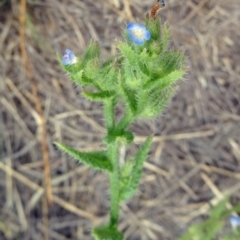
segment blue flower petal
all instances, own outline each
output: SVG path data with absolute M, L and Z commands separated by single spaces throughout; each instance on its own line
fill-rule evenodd
M 151 34 L 146 28 L 145 35 L 145 39 L 148 40 L 151 38 Z
M 135 33 L 129 32 L 129 36 L 130 40 L 134 42 L 134 43 L 138 45 L 142 45 L 145 41 L 145 39 L 143 38 L 138 38 L 133 34 Z
M 134 29 L 135 23 L 129 23 L 126 28 L 128 29 L 126 30 L 131 30 L 133 27 Z
M 137 23 L 135 23 L 135 27 L 144 31 L 146 30 L 146 28 L 143 24 Z
M 150 39 L 151 37 L 151 35 L 149 31 L 147 30 L 145 26 L 139 23 L 129 23 L 126 28 L 128 32 L 128 35 L 131 41 L 133 41 L 135 44 L 140 45 L 144 44 L 145 41 Z
M 233 228 L 235 228 L 239 226 L 240 226 L 240 217 L 236 216 L 232 216 L 234 215 L 230 216 L 230 222 Z
M 63 56 L 62 60 L 62 64 L 67 65 L 71 65 L 77 62 L 77 59 L 74 54 L 70 49 L 66 49 L 65 52 L 67 53 Z
M 71 50 L 71 53 L 70 51 L 68 55 L 70 60 L 73 61 L 74 61 L 75 57 L 75 56 Z
M 71 61 L 67 58 L 63 58 L 62 60 L 62 64 L 65 65 L 71 65 Z

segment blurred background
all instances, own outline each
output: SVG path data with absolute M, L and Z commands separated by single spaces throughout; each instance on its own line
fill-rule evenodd
M 101 139 L 104 135 L 104 124 L 101 105 L 84 100 L 78 87 L 70 81 L 57 62 L 57 54 L 63 55 L 66 48 L 70 48 L 77 56 L 83 54 L 91 38 L 97 40 L 102 48 L 102 58 L 106 59 L 116 51 L 114 41 L 122 38 L 122 31 L 128 22 L 136 20 L 143 22 L 146 14 L 156 1 L 125 0 L 0 0 L 0 131 L 1 135 L 0 172 L 0 240 L 90 240 L 91 227 L 105 222 L 108 218 L 108 178 L 106 174 L 92 170 L 64 155 L 53 146 L 54 141 L 63 142 L 81 150 L 97 149 L 101 147 Z M 240 0 L 165 0 L 166 7 L 159 11 L 159 17 L 170 26 L 172 44 L 184 50 L 187 56 L 188 72 L 179 85 L 178 91 L 166 110 L 155 121 L 139 121 L 131 127 L 139 143 L 154 132 L 155 136 L 148 161 L 144 167 L 144 175 L 137 195 L 130 201 L 121 205 L 121 212 L 119 229 L 124 231 L 127 240 L 174 240 L 186 231 L 187 227 L 206 218 L 210 207 L 228 195 L 232 204 L 239 203 L 240 197 L 240 23 Z M 135 151 L 138 146 L 132 146 L 127 152 Z

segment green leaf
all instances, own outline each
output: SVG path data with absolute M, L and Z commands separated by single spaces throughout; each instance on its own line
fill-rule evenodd
M 139 60 L 139 55 L 137 55 L 133 49 L 127 44 L 122 42 L 119 42 L 118 45 L 117 45 L 120 51 L 124 57 L 128 60 L 129 64 L 133 66 L 138 64 Z
M 121 195 L 124 190 L 128 185 L 130 180 L 132 171 L 134 166 L 134 162 L 133 159 L 128 159 L 121 168 L 120 175 L 120 200 L 122 200 L 122 195 Z
M 117 89 L 118 80 L 117 82 L 117 80 L 119 69 L 117 60 L 113 61 L 113 59 L 112 59 L 107 62 L 103 64 L 101 64 L 101 66 L 99 69 L 98 74 L 95 79 L 96 83 L 99 85 L 102 90 L 107 91 L 114 91 L 114 93 Z
M 230 201 L 228 200 L 230 199 L 226 198 L 224 199 L 217 204 L 217 205 L 212 208 L 210 214 L 211 218 L 221 219 L 222 215 L 225 212 L 226 208 L 226 204 Z
M 146 28 L 150 31 L 151 35 L 151 40 L 159 40 L 161 36 L 161 29 L 160 22 L 158 18 L 155 19 L 151 18 L 146 18 Z
M 81 70 L 75 73 L 71 74 L 70 75 L 71 80 L 80 85 L 81 86 L 93 86 L 97 88 L 98 90 L 98 86 L 95 83 L 92 78 L 87 77 L 84 71 L 85 70 Z
M 102 64 L 103 69 L 104 68 L 112 65 L 116 60 L 115 61 L 116 57 L 114 56 L 111 57 L 104 62 Z
M 95 228 L 92 231 L 92 235 L 94 236 L 96 240 L 124 240 L 124 236 L 123 233 L 119 232 L 115 227 L 104 226 L 99 227 Z
M 100 70 L 99 66 L 99 62 L 98 59 L 89 59 L 89 61 L 85 63 L 83 68 L 84 70 L 82 76 L 82 82 L 87 84 L 84 85 L 88 85 L 93 86 L 98 89 L 102 89 L 101 88 L 96 80 L 97 78 L 98 80 Z
M 84 96 L 92 101 L 105 101 L 105 100 L 110 98 L 114 96 L 115 95 L 114 92 L 106 91 L 99 92 L 95 93 L 87 92 L 88 91 L 84 91 L 82 92 Z
M 79 84 L 79 85 L 83 85 L 87 84 L 82 82 L 84 82 L 83 77 L 83 70 L 81 70 L 77 72 L 70 75 L 71 80 Z
M 150 90 L 151 89 L 157 88 L 163 90 L 170 87 L 179 80 L 180 80 L 186 71 L 183 69 L 179 69 L 181 70 L 176 70 L 172 72 L 166 76 L 160 78 L 156 80 L 148 82 L 144 87 L 144 89 Z
M 163 34 L 161 41 L 161 51 L 164 51 L 167 46 L 169 42 L 170 35 L 170 31 L 168 27 L 166 26 L 168 25 L 164 25 L 163 28 L 163 32 L 162 36 Z
M 147 155 L 149 151 L 151 145 L 152 139 L 150 136 L 143 144 L 140 148 L 136 154 L 134 158 L 134 166 L 133 164 L 131 175 L 129 179 L 127 184 L 121 189 L 120 194 L 120 200 L 127 200 L 132 197 L 137 189 L 142 175 L 142 171 L 143 165 L 146 159 L 147 159 Z
M 224 222 L 219 219 L 212 218 L 212 219 L 207 220 L 206 222 L 203 230 L 204 234 L 204 239 L 208 240 L 212 240 L 217 233 L 221 230 L 224 224 Z
M 90 60 L 95 58 L 99 58 L 100 54 L 100 48 L 98 43 L 93 41 L 91 41 L 84 56 L 84 64 Z
M 111 172 L 112 170 L 112 165 L 110 161 L 107 157 L 106 153 L 104 151 L 94 152 L 81 152 L 61 143 L 55 142 L 56 146 L 61 150 L 65 152 L 77 160 L 86 164 L 87 165 L 91 166 L 93 168 L 101 170 L 105 170 Z
M 139 116 L 141 118 L 151 118 L 155 117 L 161 113 L 164 109 L 172 96 L 174 94 L 174 90 L 173 89 L 167 90 L 169 91 L 162 92 L 157 89 L 154 89 L 150 94 L 148 97 L 146 104 L 145 104 L 146 106 Z
M 121 176 L 124 180 L 125 177 L 125 179 L 130 177 L 132 172 L 133 166 L 134 168 L 134 163 L 133 159 L 128 159 L 130 160 L 127 160 L 124 164 L 121 169 Z
M 135 90 L 129 89 L 123 85 L 123 83 L 119 76 L 119 83 L 121 91 L 122 97 L 124 98 L 127 109 L 127 111 L 132 112 L 130 113 L 134 116 L 137 115 L 138 105 L 137 94 Z
M 157 56 L 154 55 L 154 57 L 153 61 L 149 61 L 147 64 L 147 66 L 149 69 L 151 73 L 152 82 L 158 79 L 160 79 L 166 76 L 175 70 L 184 69 L 184 64 L 185 60 L 182 52 L 181 51 L 177 51 L 169 50 Z

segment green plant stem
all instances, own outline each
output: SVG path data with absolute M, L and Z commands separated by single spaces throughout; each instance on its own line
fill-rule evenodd
M 106 124 L 108 131 L 112 130 L 113 129 L 115 124 L 114 119 L 114 105 L 115 107 L 114 98 L 113 100 L 109 100 L 105 102 L 104 107 L 104 115 L 106 123 Z
M 124 116 L 119 122 L 116 127 L 116 129 L 117 131 L 122 130 L 124 131 L 133 121 L 134 120 L 133 116 L 129 113 L 126 113 Z
M 110 226 L 113 227 L 117 227 L 118 222 L 119 210 L 119 164 L 118 160 L 119 156 L 119 145 L 117 141 L 118 140 L 114 140 L 116 141 L 108 145 L 108 155 L 111 160 L 113 168 L 113 172 L 109 173 L 110 188 Z M 114 129 L 115 125 L 114 112 L 114 99 L 105 102 L 104 107 L 104 114 L 106 123 L 108 130 L 108 132 Z
M 119 214 L 119 207 L 120 201 L 119 203 L 120 192 L 120 188 L 119 184 L 120 180 L 119 167 L 119 150 L 120 144 L 116 138 L 115 142 L 111 143 L 108 147 L 108 153 L 109 157 L 111 160 L 113 168 L 113 172 L 109 173 L 110 183 L 110 226 L 113 227 L 117 227 Z M 123 131 L 129 126 L 133 119 L 131 115 L 126 114 L 120 121 L 116 127 L 115 127 L 114 131 Z
M 115 141 L 109 144 L 108 147 L 108 156 L 112 163 L 113 171 L 109 173 L 110 189 L 110 227 L 112 227 L 117 228 L 119 215 L 119 207 L 120 201 L 119 203 L 120 188 L 119 184 L 120 180 L 119 167 L 119 150 L 120 144 L 119 142 L 116 138 Z M 115 104 L 114 99 L 109 100 L 111 101 L 106 101 L 104 104 L 104 115 L 108 132 L 113 131 L 113 132 L 124 131 L 130 125 L 133 120 L 133 116 L 130 113 L 126 112 L 124 116 L 119 122 L 116 126 L 115 123 L 114 110 Z
M 114 171 L 109 174 L 110 182 L 110 226 L 113 227 L 117 227 L 118 222 L 119 210 L 119 165 L 118 161 L 119 145 L 116 141 L 108 146 L 108 152 L 112 162 L 113 170 Z

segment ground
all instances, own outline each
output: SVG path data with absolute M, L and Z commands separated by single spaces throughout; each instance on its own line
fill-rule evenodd
M 143 22 L 146 14 L 156 2 L 135 0 L 50 0 L 29 0 L 24 10 L 24 0 L 1 0 L 0 5 L 0 123 L 2 135 L 2 149 L 0 165 L 0 239 L 24 240 L 55 239 L 59 240 L 74 239 L 89 240 L 91 227 L 107 220 L 108 203 L 108 179 L 104 173 L 94 171 L 70 159 L 55 148 L 53 144 L 56 140 L 70 145 L 79 149 L 88 150 L 99 148 L 104 134 L 104 126 L 101 105 L 86 101 L 80 94 L 80 89 L 75 86 L 63 72 L 57 61 L 57 54 L 63 55 L 65 48 L 71 48 L 77 55 L 81 55 L 91 39 L 97 40 L 102 48 L 102 57 L 106 58 L 116 51 L 114 41 L 122 38 L 122 31 L 128 22 L 136 20 Z M 230 196 L 230 202 L 235 205 L 240 199 L 240 68 L 240 0 L 165 0 L 166 7 L 159 11 L 159 17 L 171 27 L 171 43 L 185 51 L 187 58 L 188 72 L 180 83 L 175 96 L 164 112 L 155 121 L 139 121 L 131 127 L 135 134 L 137 143 L 142 142 L 150 134 L 155 133 L 154 143 L 144 169 L 144 174 L 138 194 L 130 201 L 122 205 L 119 229 L 124 231 L 127 240 L 175 240 L 193 223 L 200 221 L 208 215 L 210 205 L 215 204 L 226 195 Z M 53 196 L 49 193 L 48 162 L 50 166 Z M 46 202 L 47 196 L 52 202 L 49 207 Z M 47 183 L 48 194 L 43 193 Z M 134 151 L 137 147 L 133 147 L 128 151 Z M 25 13 L 27 13 L 24 26 Z

